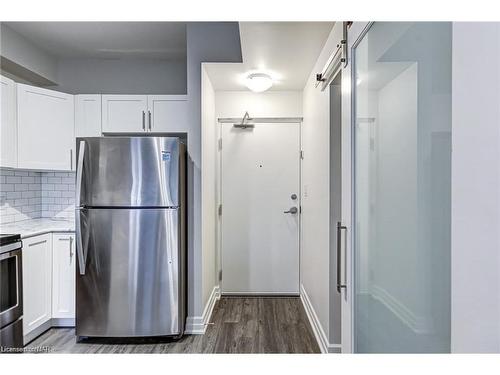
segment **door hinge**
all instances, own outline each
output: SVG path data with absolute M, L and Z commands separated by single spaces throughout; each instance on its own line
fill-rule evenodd
M 303 161 L 304 157 L 304 152 L 302 149 L 300 152 L 300 159 L 302 159 Z
M 221 216 L 222 214 L 222 204 L 219 204 L 218 209 L 218 215 Z
M 220 270 L 219 273 L 218 277 L 219 281 L 222 281 L 222 270 Z
M 218 149 L 221 150 L 222 150 L 222 138 L 219 138 L 218 141 Z

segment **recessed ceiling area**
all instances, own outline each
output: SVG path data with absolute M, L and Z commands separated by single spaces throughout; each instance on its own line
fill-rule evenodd
M 42 49 L 60 59 L 109 59 L 126 58 L 149 59 L 186 60 L 186 23 L 180 22 L 3 22 L 9 27 L 26 38 Z
M 226 91 L 232 91 L 247 90 L 244 84 L 245 74 L 249 72 L 260 71 L 273 76 L 274 84 L 271 90 L 302 90 L 318 56 L 335 22 L 239 22 L 243 63 L 235 64 L 205 64 L 206 69 L 215 90 Z

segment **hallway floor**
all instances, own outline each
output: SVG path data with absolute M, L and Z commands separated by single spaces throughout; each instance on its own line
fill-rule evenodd
M 35 347 L 46 346 L 51 353 L 320 353 L 319 349 L 300 299 L 295 297 L 223 297 L 216 303 L 212 316 L 211 323 L 208 327 L 205 335 L 187 335 L 177 341 L 157 343 L 131 344 L 116 344 L 97 342 L 77 343 L 73 328 L 54 328 L 48 331 L 30 343 L 27 347 Z

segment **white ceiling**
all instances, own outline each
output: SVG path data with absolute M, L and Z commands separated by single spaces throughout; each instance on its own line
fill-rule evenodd
M 310 73 L 333 26 L 334 22 L 240 22 L 240 32 L 243 63 L 234 64 L 206 64 L 207 72 L 215 90 L 247 90 L 242 81 L 246 73 L 253 70 L 268 72 L 274 78 L 275 82 L 271 90 L 302 90 Z
M 173 60 L 186 59 L 186 23 L 176 22 L 3 22 L 8 26 L 35 44 L 58 58 L 155 58 Z

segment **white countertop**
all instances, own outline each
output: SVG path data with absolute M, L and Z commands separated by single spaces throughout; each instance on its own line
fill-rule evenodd
M 32 219 L 1 225 L 1 233 L 20 234 L 22 239 L 51 232 L 75 232 L 75 225 L 74 221 L 63 219 L 38 218 L 40 219 Z

